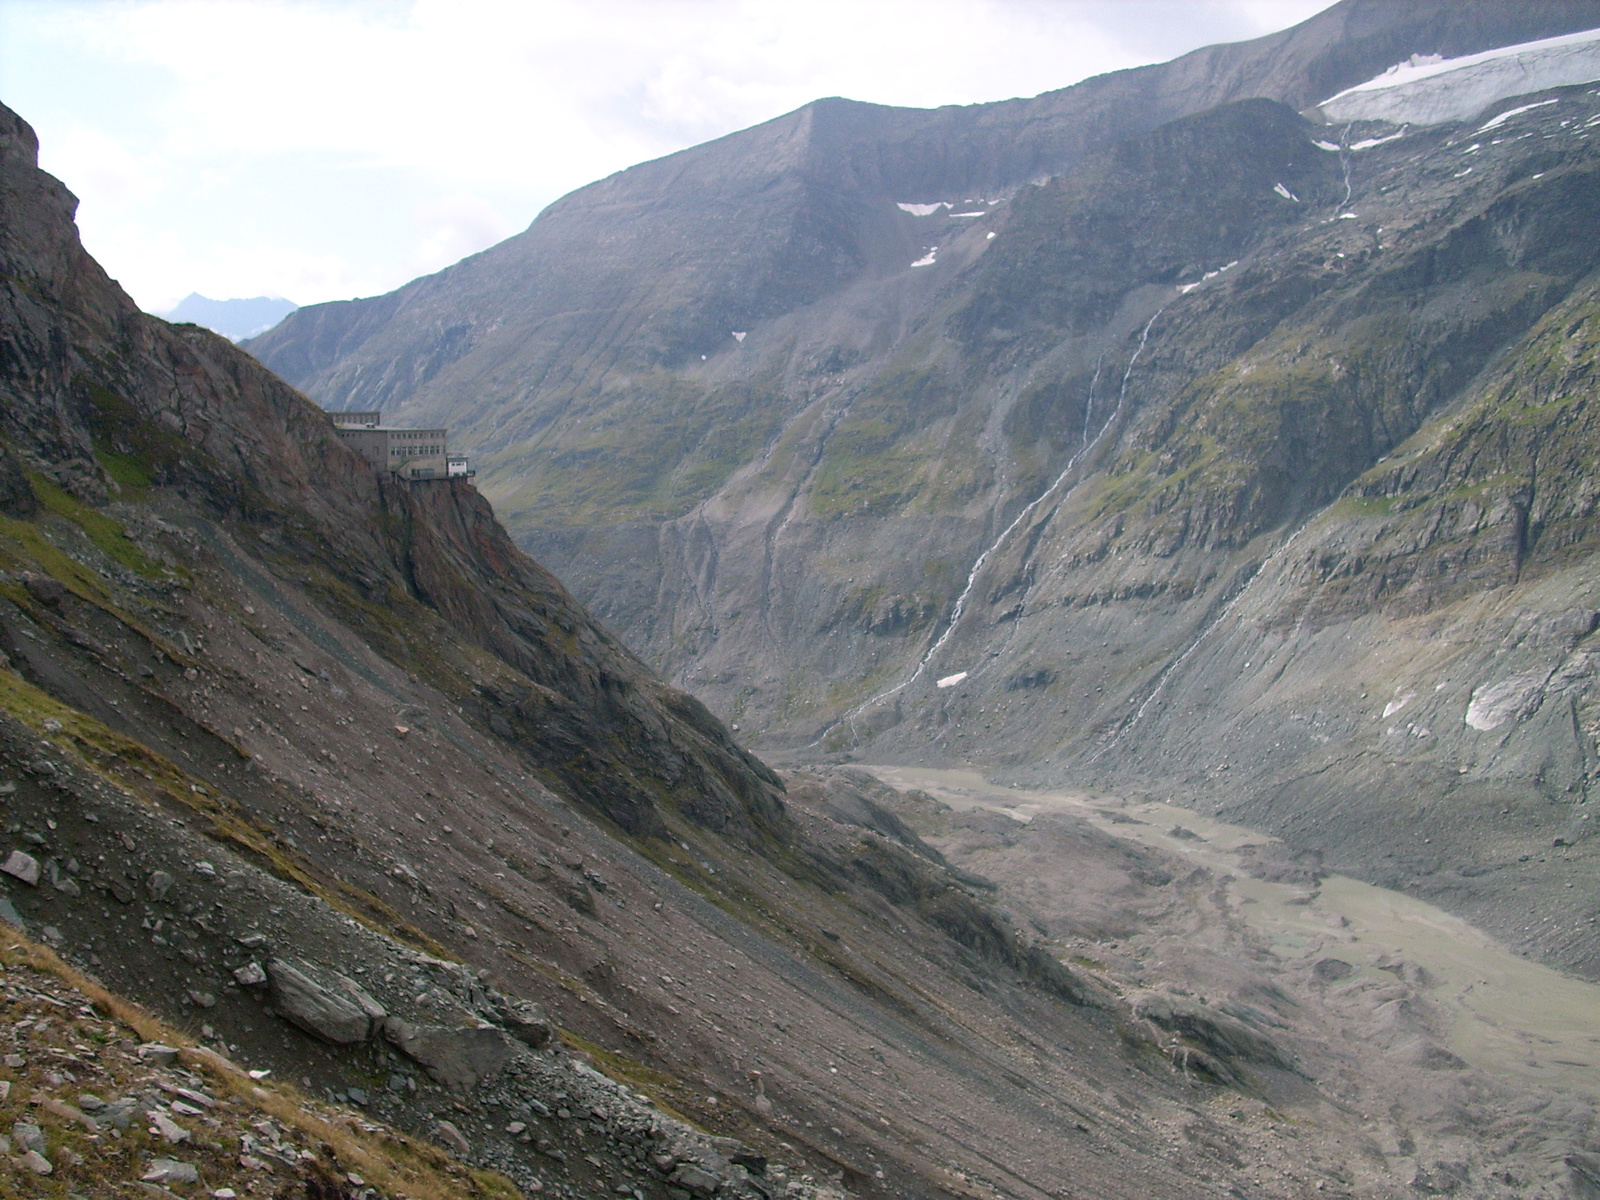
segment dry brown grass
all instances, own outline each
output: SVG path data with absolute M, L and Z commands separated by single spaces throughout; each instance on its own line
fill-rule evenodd
M 371 1121 L 364 1116 L 307 1098 L 289 1084 L 252 1079 L 247 1072 L 213 1051 L 198 1044 L 145 1009 L 113 993 L 60 958 L 52 949 L 7 926 L 0 935 L 0 960 L 9 969 L 26 967 L 55 979 L 78 994 L 104 1016 L 131 1030 L 143 1042 L 160 1042 L 178 1049 L 183 1066 L 206 1079 L 219 1097 L 236 1097 L 241 1105 L 234 1111 L 242 1124 L 244 1113 L 265 1114 L 318 1151 L 322 1171 L 354 1172 L 386 1196 L 414 1200 L 461 1200 L 464 1196 L 490 1200 L 514 1200 L 522 1195 L 512 1182 L 498 1173 L 467 1168 L 437 1147 Z M 0 1185 L 0 1195 L 10 1190 Z

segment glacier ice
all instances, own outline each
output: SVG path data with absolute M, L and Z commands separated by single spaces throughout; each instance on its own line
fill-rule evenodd
M 1383 74 L 1325 100 L 1317 107 L 1328 122 L 1370 119 L 1429 125 L 1470 118 L 1498 100 L 1548 89 L 1600 80 L 1600 29 L 1596 29 L 1515 45 L 1451 59 L 1420 55 L 1390 68 Z

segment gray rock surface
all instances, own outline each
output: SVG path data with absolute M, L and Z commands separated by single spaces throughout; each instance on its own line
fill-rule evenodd
M 505 1030 L 530 1048 L 539 1049 L 549 1043 L 552 1035 L 550 1024 L 542 1008 L 531 1002 L 523 1000 L 508 1000 L 496 1005 L 496 1017 Z
M 13 850 L 0 866 L 0 870 L 32 886 L 36 886 L 40 878 L 40 867 L 36 858 L 22 850 Z
M 384 1026 L 385 1036 L 406 1055 L 421 1065 L 435 1081 L 454 1090 L 469 1091 L 485 1080 L 493 1078 L 517 1052 L 518 1044 L 503 1030 L 492 1025 L 469 1026 L 414 1025 L 403 1020 L 391 1019 Z
M 198 1170 L 194 1165 L 169 1158 L 152 1158 L 141 1179 L 146 1182 L 161 1184 L 177 1183 L 182 1184 L 192 1184 L 198 1182 L 199 1178 Z
M 373 1015 L 349 989 L 321 982 L 315 976 L 315 968 L 299 960 L 272 959 L 267 965 L 271 1002 L 280 1016 L 319 1038 L 334 1044 L 349 1044 L 367 1041 L 373 1030 Z

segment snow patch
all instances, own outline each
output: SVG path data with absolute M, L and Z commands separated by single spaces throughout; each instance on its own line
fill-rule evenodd
M 953 218 L 972 218 L 981 217 L 987 215 L 987 211 L 974 211 L 970 212 L 951 212 L 949 215 Z
M 1417 55 L 1378 76 L 1329 98 L 1317 106 L 1328 122 L 1373 119 L 1429 125 L 1469 118 L 1500 99 L 1600 80 L 1600 28 L 1514 45 L 1452 59 Z
M 935 264 L 938 247 L 935 246 L 930 248 L 926 255 L 910 264 L 912 268 L 924 267 Z
M 929 204 L 900 202 L 896 206 L 901 210 L 915 216 L 928 216 L 936 214 L 942 209 L 949 209 L 953 207 L 952 202 L 938 202 Z
M 1299 202 L 1298 197 L 1291 192 L 1280 182 L 1274 184 L 1274 192 L 1283 198 L 1295 202 Z
M 1513 118 L 1526 112 L 1558 103 L 1560 98 L 1552 98 L 1546 100 L 1509 109 L 1492 118 L 1478 129 L 1475 133 L 1480 134 L 1496 128 Z
M 1355 151 L 1365 150 L 1397 140 L 1405 136 L 1406 131 L 1403 127 L 1399 132 L 1384 137 L 1365 139 L 1351 145 L 1350 150 Z
M 1327 152 L 1339 152 L 1341 148 L 1337 144 L 1322 140 L 1318 140 L 1311 143 L 1317 148 Z
M 1204 274 L 1200 280 L 1186 285 L 1180 285 L 1178 289 L 1181 294 L 1186 294 L 1210 280 L 1238 265 L 1238 259 Z
M 964 671 L 940 678 L 936 682 L 936 687 L 940 689 L 948 688 L 956 685 L 968 678 L 968 672 Z
M 748 331 L 731 331 L 731 335 L 741 344 L 746 337 Z
M 986 239 L 992 239 L 996 236 L 996 232 L 991 231 L 986 234 Z

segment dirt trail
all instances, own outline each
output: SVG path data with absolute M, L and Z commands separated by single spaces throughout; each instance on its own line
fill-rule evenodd
M 1082 816 L 1107 832 L 1175 853 L 1226 877 L 1239 915 L 1268 939 L 1281 959 L 1335 957 L 1365 972 L 1376 972 L 1402 959 L 1421 967 L 1431 999 L 1450 1014 L 1449 1047 L 1464 1060 L 1492 1074 L 1600 1099 L 1600 986 L 1572 978 L 1522 957 L 1477 928 L 1433 906 L 1399 893 L 1338 875 L 1326 876 L 1315 890 L 1252 878 L 1245 870 L 1240 851 L 1272 845 L 1278 839 L 1158 802 L 1129 803 L 1112 795 L 1066 790 L 1041 791 L 997 786 L 973 771 L 878 766 L 867 768 L 892 787 L 921 789 L 955 809 L 987 809 L 1026 823 L 1045 810 Z

